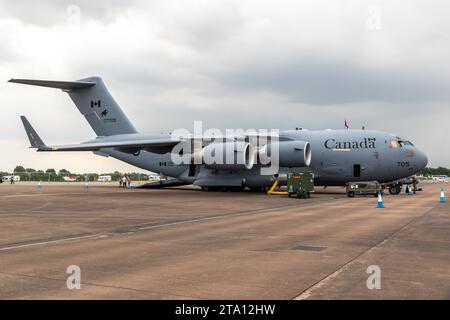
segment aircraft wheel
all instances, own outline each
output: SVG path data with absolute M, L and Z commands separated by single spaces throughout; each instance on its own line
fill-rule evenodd
M 201 189 L 203 191 L 218 191 L 220 187 L 210 186 L 202 186 Z
M 389 187 L 389 193 L 392 195 L 396 195 L 400 193 L 401 191 L 401 189 L 399 185 L 394 185 Z

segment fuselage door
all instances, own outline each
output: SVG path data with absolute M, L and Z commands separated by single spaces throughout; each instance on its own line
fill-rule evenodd
M 359 164 L 354 164 L 353 167 L 353 176 L 356 177 L 361 177 L 361 165 Z

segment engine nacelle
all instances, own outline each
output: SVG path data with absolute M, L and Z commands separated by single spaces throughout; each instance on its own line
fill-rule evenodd
M 224 170 L 239 170 L 244 169 L 248 170 L 252 169 L 256 159 L 256 153 L 254 148 L 250 143 L 238 141 L 236 142 L 210 143 L 202 149 L 202 160 L 204 165 L 211 169 Z
M 278 142 L 278 163 L 280 167 L 305 167 L 310 165 L 312 153 L 310 143 L 305 141 L 296 140 L 294 141 L 282 141 Z M 259 150 L 259 155 L 260 159 L 265 159 L 270 158 L 272 163 L 276 160 L 276 155 L 271 153 L 276 152 L 276 148 L 272 146 L 273 142 L 266 145 Z

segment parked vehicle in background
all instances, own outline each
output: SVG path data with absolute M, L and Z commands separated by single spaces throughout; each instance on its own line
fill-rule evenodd
M 149 174 L 148 175 L 148 180 L 151 181 L 159 181 L 161 180 L 161 176 L 159 174 L 155 173 L 151 173 Z
M 112 180 L 111 176 L 109 175 L 103 175 L 98 177 L 98 182 L 111 182 Z
M 77 177 L 73 175 L 69 176 L 65 176 L 63 177 L 64 181 L 69 182 L 73 182 L 77 181 Z
M 380 183 L 377 181 L 361 181 L 357 182 L 348 182 L 346 185 L 346 190 L 348 197 L 353 197 L 356 195 L 370 195 L 377 196 L 380 191 L 382 191 L 382 187 Z
M 447 183 L 448 181 L 448 177 L 445 175 L 433 175 L 432 177 L 432 181 L 435 182 L 442 182 Z
M 3 176 L 2 178 L 2 182 L 10 182 L 12 178 L 14 182 L 19 182 L 20 180 L 20 176 L 16 175 L 10 175 L 8 176 Z

